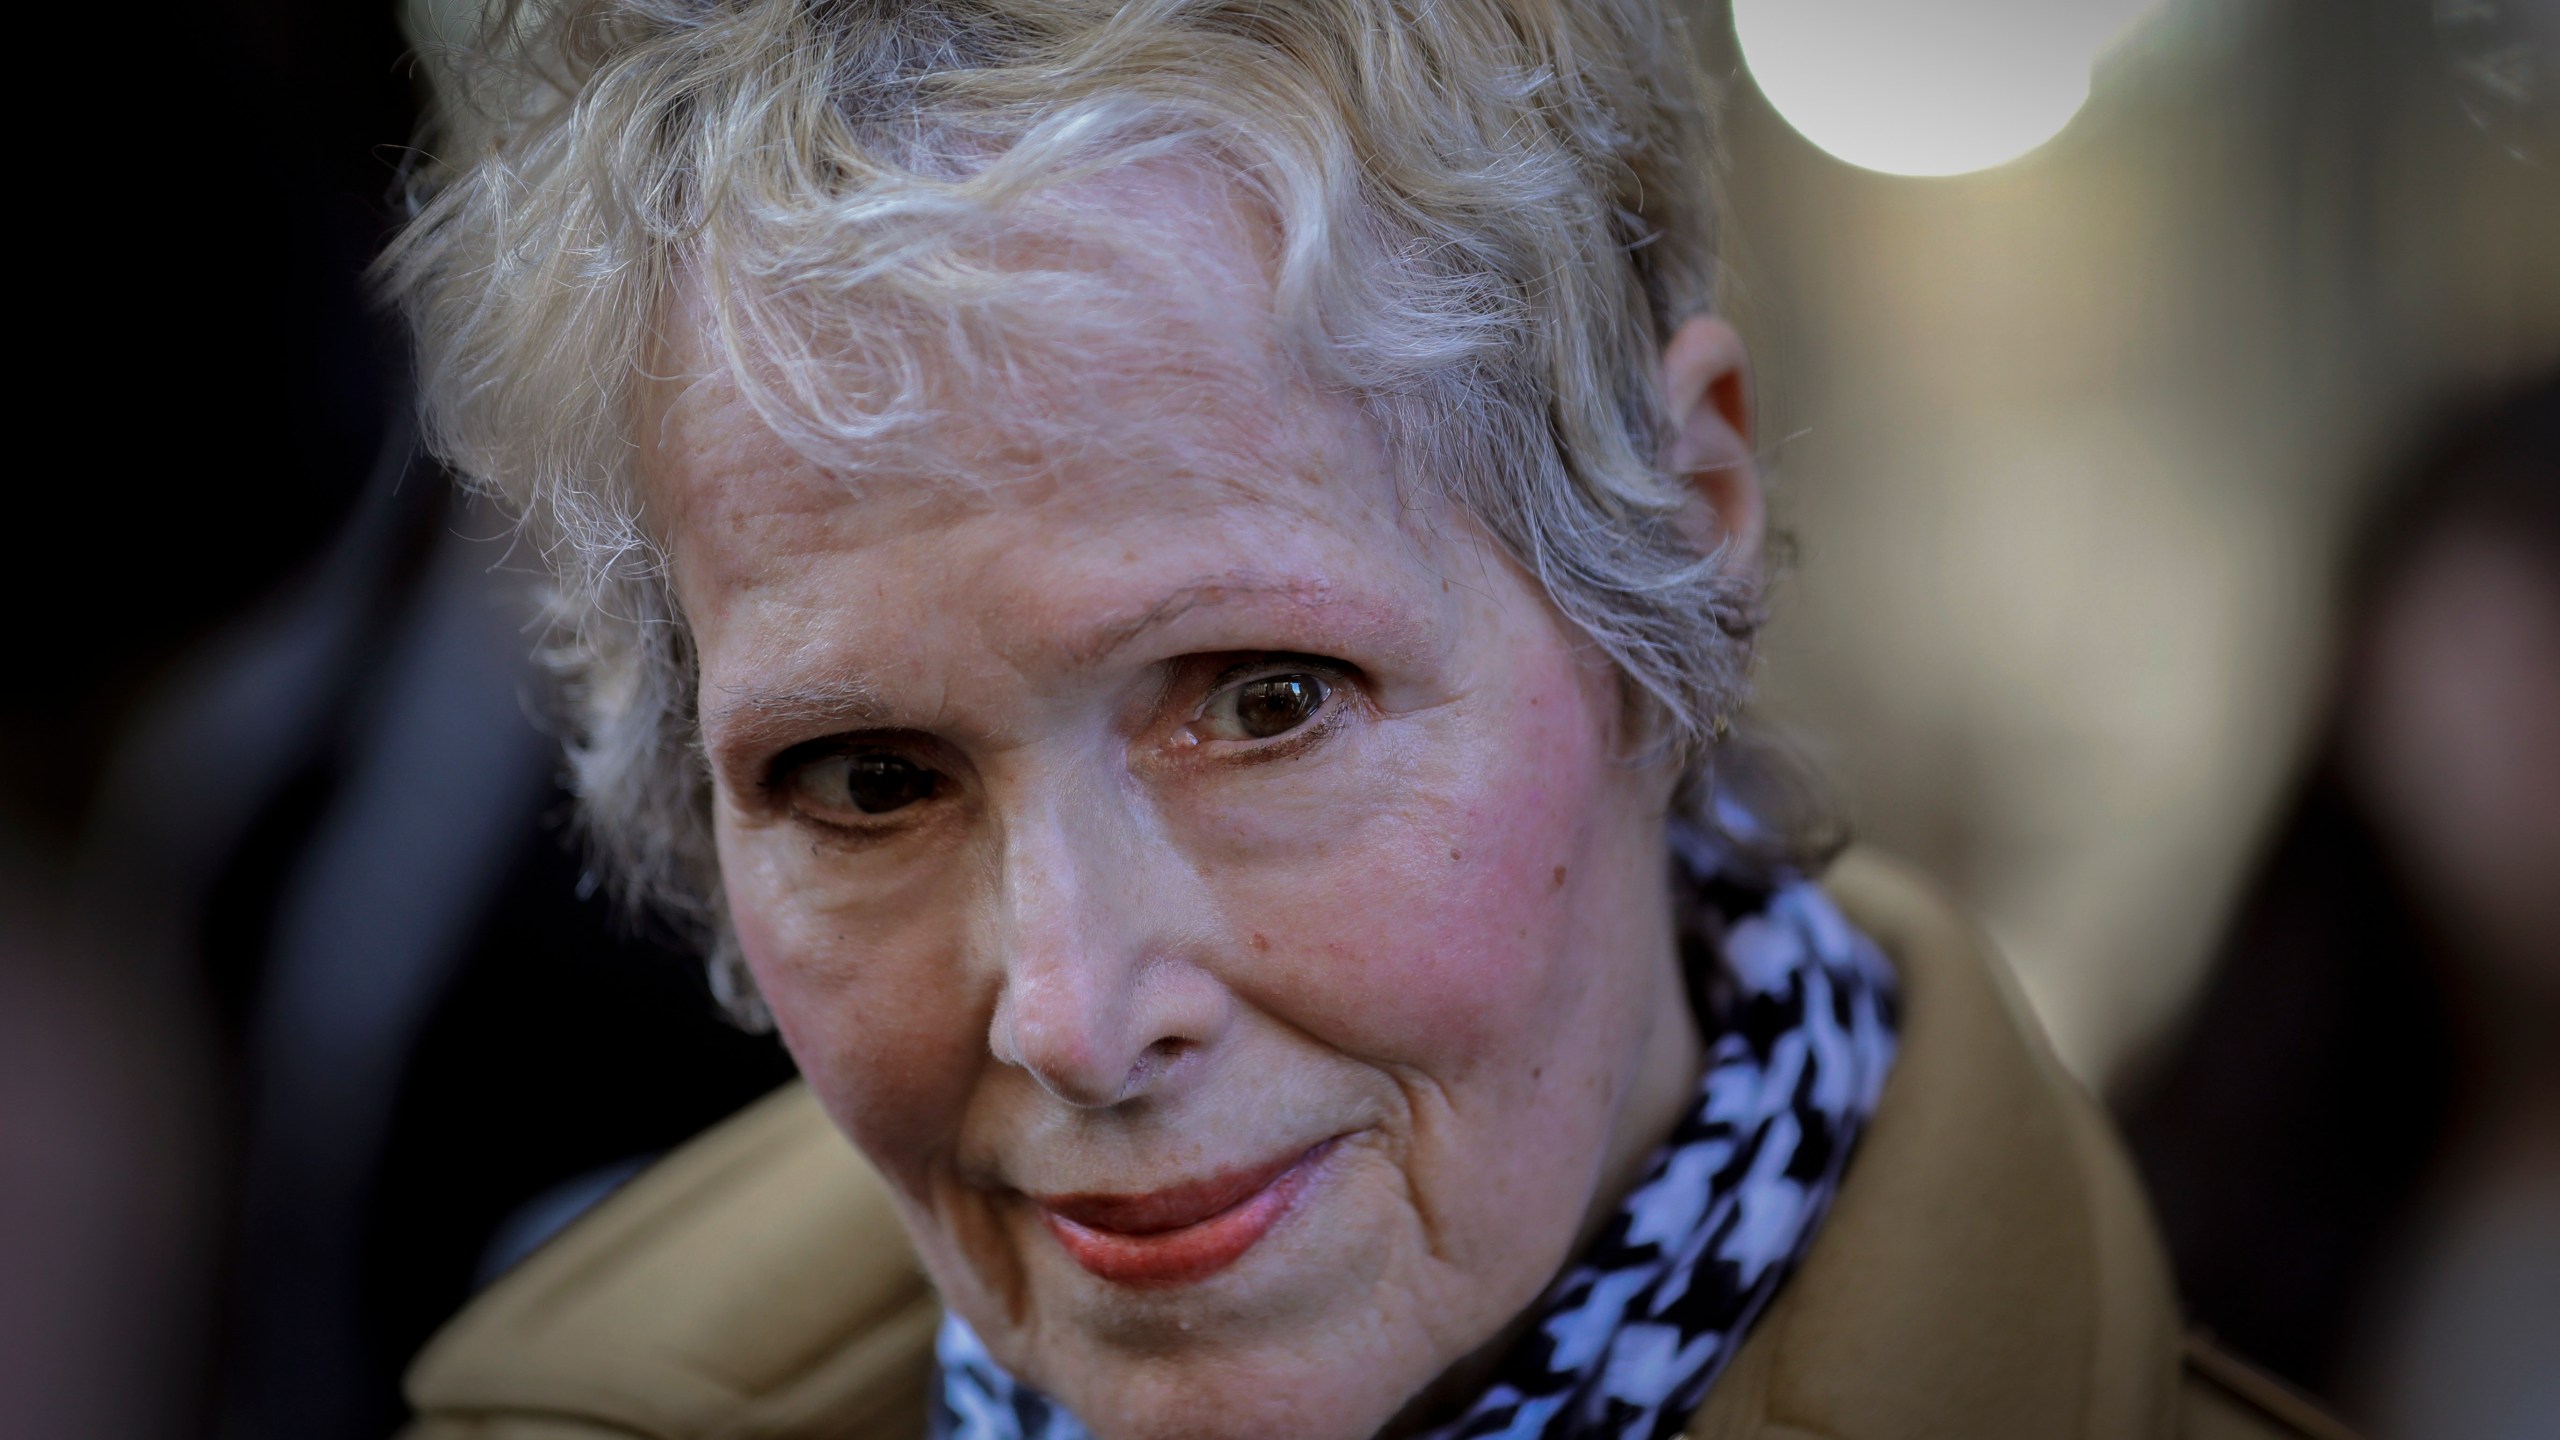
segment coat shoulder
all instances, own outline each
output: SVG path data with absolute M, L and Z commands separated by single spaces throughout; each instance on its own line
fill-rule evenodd
M 1801 1263 L 1689 1421 L 1691 1440 L 1885 1440 L 1885 1436 L 2074 1437 L 2080 1440 L 2334 1440 L 2348 1433 L 2225 1353 L 2186 1339 L 2164 1252 L 2137 1179 L 2107 1117 L 2050 1051 L 2022 994 L 1988 939 L 1922 879 L 1867 851 L 1850 851 L 1823 880 L 1843 911 L 1891 960 L 1902 982 L 1902 1049 L 1822 1227 Z
M 925 1387 L 939 1307 L 908 1246 L 883 1182 L 841 1141 L 804 1087 L 792 1084 L 662 1160 L 484 1293 L 426 1348 L 407 1376 L 416 1440 L 546 1440 L 611 1436 L 680 1440 L 712 1434 L 914 1436 L 924 1433 Z

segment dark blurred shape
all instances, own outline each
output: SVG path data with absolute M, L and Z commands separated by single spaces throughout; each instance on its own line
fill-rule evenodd
M 398 325 L 368 299 L 363 271 L 398 218 L 392 194 L 422 94 L 392 5 L 319 0 L 222 0 L 121 17 L 110 102 L 66 108 L 65 139 L 35 147 L 39 164 L 63 156 L 81 193 L 68 291 L 81 319 L 48 369 L 74 392 L 74 424 L 33 417 L 69 459 L 39 458 L 2 608 L 17 621 L 0 702 L 0 1436 L 380 1437 L 403 1418 L 396 1378 L 419 1344 L 474 1288 L 630 1170 L 788 1076 L 779 1045 L 719 1019 L 692 958 L 626 926 L 586 880 L 571 838 L 524 592 L 499 526 L 414 455 Z
M 78 855 L 98 780 L 129 720 L 194 652 L 305 568 L 350 511 L 401 401 L 396 327 L 364 302 L 361 272 L 391 220 L 386 198 L 416 106 L 390 8 L 323 0 L 222 1 L 39 20 L 30 74 L 49 79 L 104 36 L 112 73 L 37 106 L 22 160 L 61 226 L 35 233 L 16 290 L 38 313 L 40 401 L 25 412 L 12 563 L 0 571 L 0 607 L 12 620 L 0 695 L 0 1435 L 36 1439 L 203 1434 L 228 1166 L 230 1084 L 196 949 L 132 943 L 162 932 L 156 867 L 112 888 L 113 926 L 97 927 L 66 902 L 85 885 Z M 197 778 L 217 789 L 237 758 L 206 748 Z
M 2349 1328 L 2369 1306 L 2376 1268 L 2439 1149 L 2451 1102 L 2454 1045 L 2446 998 L 2434 980 L 2428 945 L 2368 822 L 2328 763 L 2307 784 L 2274 855 L 2258 873 L 2177 1053 L 2129 1114 L 2131 1137 L 2177 1260 L 2182 1293 L 2193 1315 L 2236 1349 L 2312 1391 L 2336 1395 Z
M 2354 1411 L 2386 1437 L 2548 1435 L 2560 1426 L 2560 974 L 2560 374 L 2442 421 L 2391 471 L 2348 566 L 2340 669 L 2313 766 L 2235 915 L 2211 981 L 2183 1030 L 2132 1087 L 2127 1126 L 2159 1207 L 2192 1313 L 2234 1346 Z
M 200 1354 L 215 1171 L 201 1029 L 185 995 L 141 984 L 65 928 L 52 901 L 62 878 L 0 836 L 0 1434 L 15 1440 L 64 1440 L 191 1433 L 198 1416 L 181 1378 L 194 1373 Z
M 365 300 L 363 272 L 393 220 L 389 194 L 418 105 L 392 6 L 327 0 L 218 0 L 116 13 L 114 102 L 63 105 L 32 161 L 68 160 L 70 200 L 48 199 L 80 220 L 44 248 L 62 278 L 22 284 L 28 299 L 74 313 L 43 369 L 63 398 L 29 417 L 52 443 L 28 467 L 18 561 L 0 573 L 0 608 L 42 621 L 13 628 L 10 664 L 0 675 L 0 804 L 38 851 L 60 851 L 78 831 L 93 780 L 122 722 L 175 657 L 254 605 L 311 558 L 345 517 L 402 403 L 397 325 Z M 69 35 L 44 53 L 69 53 Z
M 85 912 L 118 955 L 154 958 L 195 976 L 207 995 L 238 1120 L 235 1216 L 212 1347 L 218 1433 L 270 1440 L 385 1435 L 402 1420 L 398 1375 L 431 1332 L 500 1266 L 594 1198 L 643 1160 L 713 1123 L 791 1074 L 777 1042 L 737 1031 L 716 1014 L 697 959 L 627 925 L 579 864 L 532 652 L 530 577 L 508 566 L 506 529 L 462 498 L 397 432 L 346 530 L 302 581 L 208 647 L 131 732 L 101 792 L 82 885 Z

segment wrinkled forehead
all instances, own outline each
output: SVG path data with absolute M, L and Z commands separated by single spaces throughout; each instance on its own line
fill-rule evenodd
M 1158 162 L 1062 186 L 1008 213 L 950 215 L 937 227 L 903 229 L 885 257 L 879 238 L 848 230 L 832 253 L 822 243 L 800 267 L 747 275 L 711 256 L 681 268 L 665 298 L 638 421 L 644 487 L 660 516 L 687 503 L 685 475 L 708 464 L 727 472 L 794 473 L 873 500 L 1000 503 L 1007 488 L 1104 470 L 1257 480 L 1338 469 L 1342 447 L 1367 448 L 1366 423 L 1354 403 L 1316 388 L 1274 300 L 1276 225 L 1239 187 L 1203 164 Z

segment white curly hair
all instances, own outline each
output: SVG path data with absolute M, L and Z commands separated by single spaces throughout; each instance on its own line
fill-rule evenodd
M 627 897 L 676 921 L 710 954 L 715 991 L 750 1022 L 761 1011 L 727 932 L 696 720 L 696 657 L 634 474 L 645 391 L 680 289 L 761 417 L 801 452 L 846 470 L 915 434 L 953 384 L 1003 383 L 1033 350 L 1130 354 L 1158 342 L 1130 266 L 1091 262 L 1167 242 L 1123 224 L 1088 181 L 1165 163 L 1213 167 L 1276 236 L 1269 260 L 1281 341 L 1310 382 L 1353 398 L 1387 444 L 1401 478 L 1462 505 L 1623 675 L 1645 744 L 1684 765 L 1684 804 L 1704 806 L 1710 756 L 1740 698 L 1759 607 L 1754 568 L 1685 537 L 1657 370 L 1679 323 L 1717 308 L 1716 173 L 1709 88 L 1679 18 L 1646 0 L 501 0 L 447 68 L 452 84 L 412 176 L 413 215 L 377 271 L 413 327 L 425 434 L 450 468 L 516 513 L 551 566 L 552 656 L 568 682 L 571 773 L 599 859 Z

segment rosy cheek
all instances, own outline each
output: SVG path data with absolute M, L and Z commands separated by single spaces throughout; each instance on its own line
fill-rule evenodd
M 1313 896 L 1267 898 L 1322 924 L 1299 932 L 1297 951 L 1308 960 L 1305 997 L 1339 1020 L 1346 1048 L 1421 1065 L 1444 1080 L 1485 1067 L 1527 1072 L 1543 1064 L 1562 1009 L 1572 1007 L 1588 980 L 1575 938 L 1586 929 L 1572 877 L 1585 866 L 1594 807 L 1608 796 L 1606 743 L 1567 665 L 1521 685 L 1515 713 L 1477 731 L 1503 738 L 1448 757 L 1425 805 L 1402 806 L 1345 834 Z

